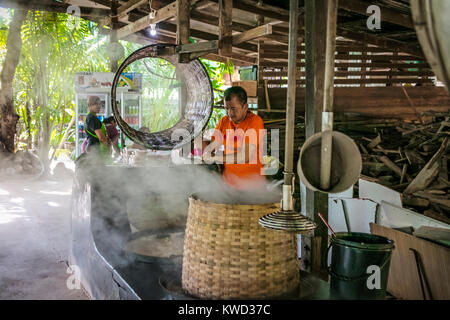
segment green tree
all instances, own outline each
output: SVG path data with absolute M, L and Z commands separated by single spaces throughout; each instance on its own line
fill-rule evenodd
M 2 69 L 0 76 L 1 85 L 0 100 L 0 152 L 14 152 L 14 141 L 16 130 L 16 125 L 19 118 L 14 109 L 13 88 L 13 82 L 19 60 L 19 56 L 21 51 L 22 43 L 20 36 L 20 31 L 24 20 L 26 16 L 26 11 L 22 10 L 15 10 L 13 18 L 11 22 L 5 46 L 5 56 Z M 2 37 L 2 41 L 6 38 Z
M 23 22 L 22 30 L 19 34 L 23 44 L 14 79 L 13 88 L 14 109 L 20 118 L 18 123 L 19 127 L 15 142 L 15 150 L 27 148 L 37 150 L 47 170 L 50 163 L 49 159 L 54 153 L 64 135 L 69 137 L 68 141 L 73 142 L 75 130 L 72 125 L 74 113 L 74 72 L 109 72 L 109 60 L 107 54 L 108 37 L 99 33 L 95 23 L 81 19 L 77 28 L 71 28 L 68 14 L 37 12 L 28 12 Z M 144 112 L 144 123 L 153 131 L 162 130 L 174 124 L 179 116 L 176 106 L 171 106 L 174 90 L 177 90 L 176 74 L 173 66 L 161 59 L 147 59 L 146 65 L 142 63 L 134 65 L 127 71 L 142 72 L 148 85 L 144 94 L 143 105 L 153 107 Z M 207 60 L 201 59 L 210 76 L 214 90 L 216 104 L 222 99 L 223 74 L 232 72 L 232 66 Z M 7 57 L 7 46 L 8 22 L 4 19 L 0 19 L 0 62 L 4 62 Z M 120 40 L 125 49 L 125 54 L 120 63 L 130 54 L 142 46 L 141 45 Z M 224 110 L 214 110 L 208 127 L 214 127 L 219 119 L 224 115 Z M 11 17 L 13 11 L 9 10 Z
M 16 101 L 16 108 L 21 118 L 21 133 L 19 137 L 17 147 L 21 143 L 38 150 L 39 156 L 48 172 L 51 147 L 56 148 L 60 141 L 73 115 L 74 83 L 74 73 L 78 71 L 107 71 L 108 61 L 103 47 L 106 37 L 102 37 L 95 33 L 92 24 L 82 19 L 79 26 L 75 28 L 70 27 L 67 14 L 37 12 L 30 12 L 22 30 L 23 47 L 15 85 L 17 90 Z

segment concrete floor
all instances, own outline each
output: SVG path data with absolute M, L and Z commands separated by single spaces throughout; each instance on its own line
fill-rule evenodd
M 70 220 L 70 207 L 72 179 L 34 181 L 29 179 L 8 181 L 0 177 L 0 299 L 88 299 L 82 289 L 68 289 L 66 282 L 71 275 L 67 272 L 67 264 L 69 248 Z

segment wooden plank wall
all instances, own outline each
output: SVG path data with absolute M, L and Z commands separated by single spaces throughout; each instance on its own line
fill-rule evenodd
M 433 80 L 434 74 L 426 61 L 417 63 L 421 59 L 416 57 L 393 50 L 389 51 L 378 47 L 365 45 L 350 41 L 337 41 L 335 60 L 335 87 L 373 87 L 400 86 L 406 84 L 422 86 L 434 86 Z M 264 83 L 266 79 L 270 94 L 270 89 L 287 88 L 287 45 L 267 45 L 261 44 L 258 56 L 258 104 L 263 109 L 266 104 L 264 90 Z M 305 87 L 305 62 L 304 43 L 299 47 L 298 58 L 298 75 L 297 85 L 300 89 Z
M 417 119 L 416 111 L 420 113 L 427 111 L 449 112 L 450 108 L 450 97 L 444 87 L 404 87 L 408 97 L 407 97 L 401 87 L 367 87 L 363 88 L 345 87 L 335 88 L 334 111 L 338 113 L 345 112 L 356 113 L 370 117 L 380 117 L 404 119 Z M 286 88 L 271 88 L 269 92 L 272 111 L 280 111 L 285 109 L 286 101 Z M 305 88 L 299 88 L 296 93 L 296 112 L 302 115 L 305 111 Z M 281 117 L 284 117 L 284 113 L 268 113 L 261 111 L 262 116 L 272 118 L 277 114 Z M 259 95 L 258 100 L 262 100 L 259 105 L 259 108 L 264 108 L 265 104 L 264 95 Z
M 445 247 L 387 227 L 371 223 L 370 227 L 373 234 L 384 236 L 394 241 L 395 249 L 393 250 L 390 267 L 387 291 L 396 297 L 402 299 L 414 300 L 429 299 L 446 300 L 450 299 L 450 249 Z M 416 250 L 419 254 L 424 272 L 431 292 L 431 298 L 426 286 L 424 284 L 425 298 L 421 288 L 420 279 L 414 255 L 410 248 Z

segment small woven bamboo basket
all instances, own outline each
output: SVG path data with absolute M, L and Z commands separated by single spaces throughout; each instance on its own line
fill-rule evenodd
M 295 235 L 287 233 L 274 231 L 263 228 L 259 225 L 258 220 L 261 216 L 281 210 L 279 203 L 245 205 L 241 204 L 222 204 L 204 201 L 194 195 L 189 198 L 189 209 L 185 236 L 182 275 L 182 288 L 188 293 L 196 297 L 210 299 L 261 299 L 278 297 L 296 290 L 299 284 L 299 267 L 297 255 L 297 243 Z

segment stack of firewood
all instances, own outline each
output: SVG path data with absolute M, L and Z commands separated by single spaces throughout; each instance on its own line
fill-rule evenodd
M 401 121 L 391 126 L 380 129 L 375 138 L 359 137 L 353 137 L 360 148 L 363 160 L 363 174 L 366 179 L 385 185 L 403 194 L 403 206 L 411 208 L 433 218 L 450 223 L 450 184 L 448 176 L 448 167 L 450 143 L 450 114 L 432 113 L 418 124 L 410 123 Z
M 335 114 L 334 130 L 342 132 L 354 139 L 360 149 L 363 161 L 362 178 L 382 184 L 403 194 L 403 205 L 415 211 L 445 222 L 450 223 L 450 183 L 448 177 L 450 122 L 450 113 L 443 113 L 429 112 L 418 116 L 417 121 L 402 121 L 394 119 L 376 119 L 347 114 Z M 280 163 L 284 162 L 285 119 L 281 116 L 277 119 L 264 119 L 266 129 L 279 129 L 279 153 Z M 305 141 L 305 119 L 297 114 L 294 143 L 295 150 L 299 149 Z M 295 164 L 298 159 L 297 151 L 294 155 Z

